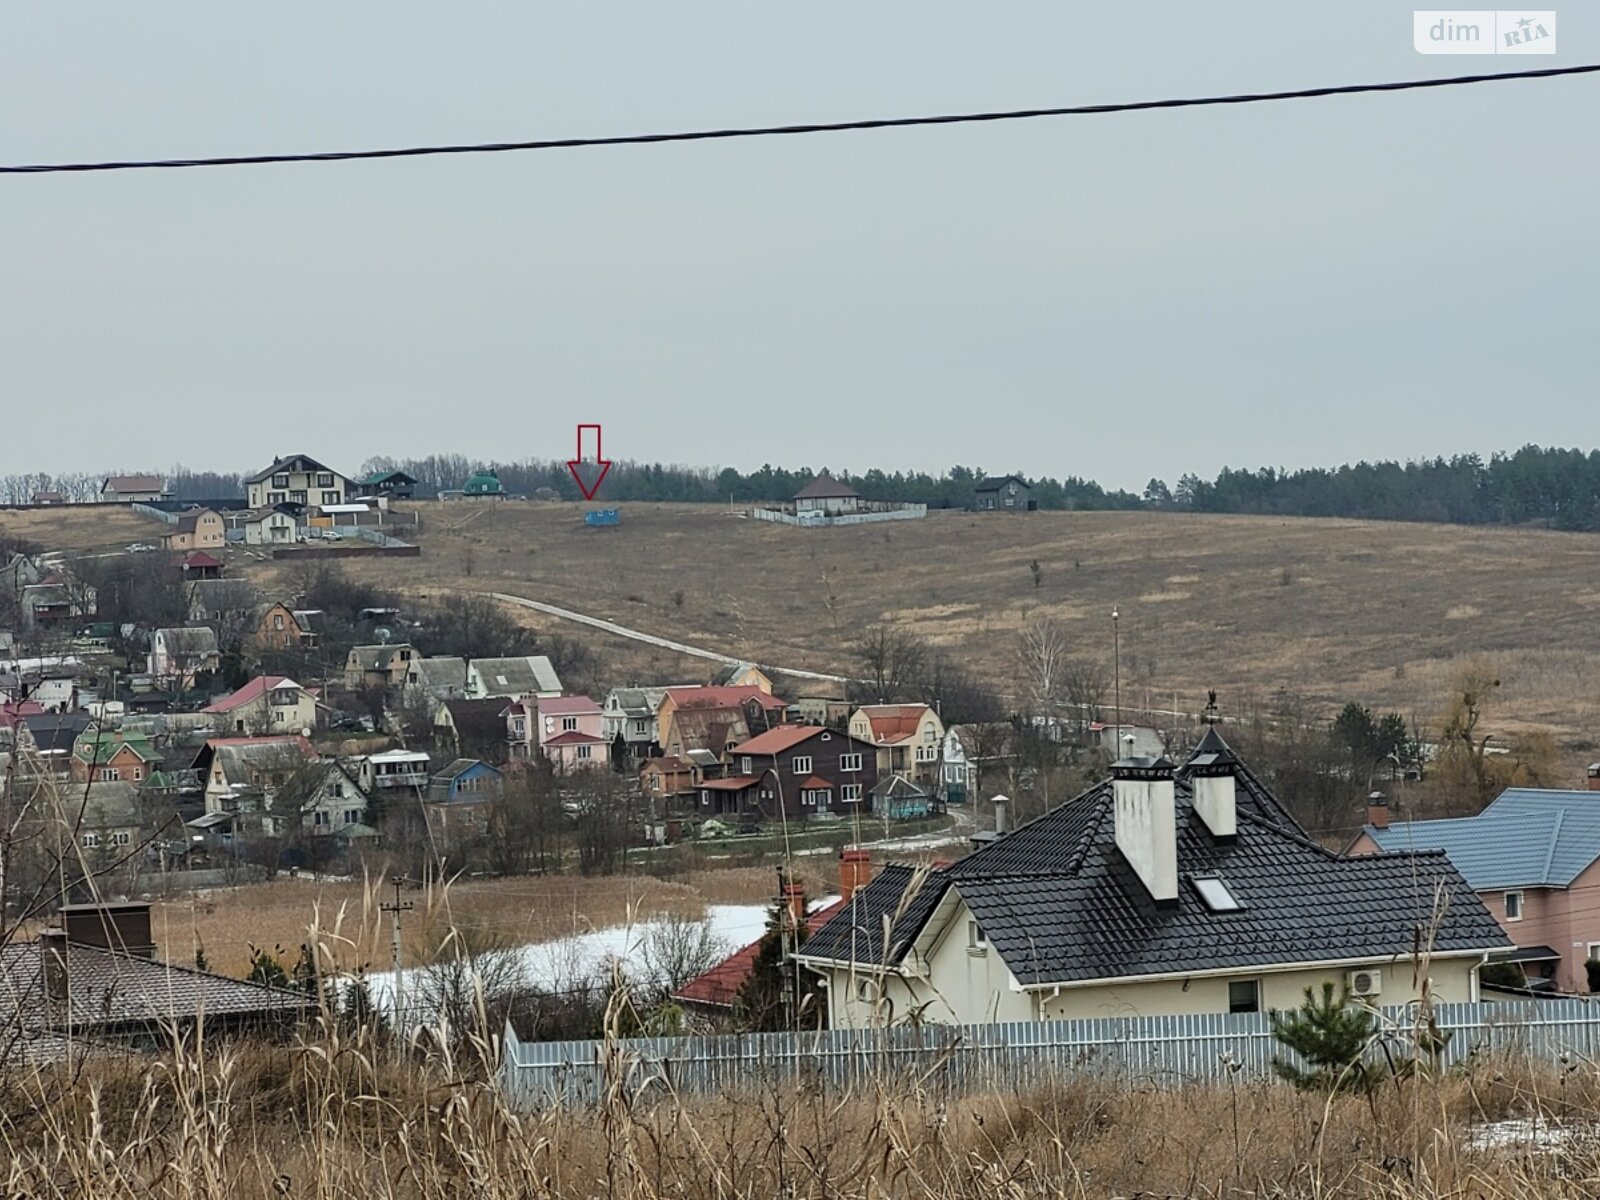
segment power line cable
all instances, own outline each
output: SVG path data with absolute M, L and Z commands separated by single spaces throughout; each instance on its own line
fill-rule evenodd
M 725 127 L 701 130 L 487 143 L 426 145 L 383 149 L 140 160 L 89 161 L 0 166 L 0 174 L 39 174 L 331 162 L 689 142 L 1014 121 L 1053 117 L 1099 115 L 1140 111 L 1236 105 L 1348 95 L 1433 89 L 1512 80 L 1552 78 L 1600 72 L 1600 64 L 1425 79 L 1329 86 L 1278 91 L 1069 106 L 750 127 Z

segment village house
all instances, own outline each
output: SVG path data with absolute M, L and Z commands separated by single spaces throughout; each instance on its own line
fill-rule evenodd
M 169 496 L 161 476 L 140 474 L 136 475 L 115 475 L 105 478 L 99 492 L 99 501 L 103 503 L 152 503 L 166 500 Z
M 837 729 L 846 729 L 854 706 L 846 699 L 828 696 L 813 695 L 799 697 L 794 704 L 796 719 L 803 723 L 826 726 Z
M 728 743 L 741 741 L 784 721 L 789 709 L 788 704 L 758 685 L 698 686 L 665 688 L 657 714 L 658 739 L 661 750 L 668 755 L 685 756 L 690 750 L 708 750 L 719 756 Z
M 95 614 L 97 601 L 95 589 L 61 572 L 52 572 L 42 577 L 38 583 L 26 585 L 22 588 L 19 603 L 23 629 L 31 633 L 70 630 L 79 623 Z
M 647 759 L 640 770 L 640 788 L 642 796 L 651 803 L 652 813 L 662 815 L 682 809 L 692 810 L 697 805 L 699 783 L 704 776 L 702 770 L 687 758 L 675 756 L 665 756 Z
M 218 670 L 220 663 L 220 652 L 216 633 L 211 627 L 197 626 L 156 629 L 152 635 L 147 663 L 148 672 L 159 685 L 191 689 L 200 675 Z
M 314 763 L 304 772 L 295 796 L 299 829 L 318 837 L 348 836 L 351 829 L 365 824 L 368 799 L 356 775 L 337 761 Z M 288 821 L 296 819 L 296 814 L 284 811 L 281 801 L 273 815 L 284 825 L 275 832 L 288 833 Z
M 348 653 L 343 677 L 346 688 L 359 691 L 374 688 L 389 689 L 403 687 L 415 655 L 412 647 L 405 643 L 354 646 Z
M 278 734 L 305 733 L 315 727 L 317 715 L 316 701 L 312 693 L 291 679 L 283 676 L 257 676 L 236 691 L 201 710 L 218 718 L 231 735 L 257 736 Z
M 602 734 L 609 743 L 621 736 L 631 757 L 636 760 L 649 759 L 653 747 L 658 746 L 657 714 L 666 689 L 659 687 L 618 687 L 608 693 L 603 706 Z
M 357 762 L 358 783 L 368 795 L 390 793 L 399 791 L 419 793 L 427 789 L 430 782 L 430 756 L 425 752 L 400 749 L 393 749 L 364 756 Z
M 1510 944 L 1492 916 L 1443 853 L 1340 857 L 1315 843 L 1212 729 L 1181 768 L 1163 759 L 1128 759 L 1114 763 L 1110 780 L 952 863 L 925 872 L 890 865 L 805 943 L 796 959 L 825 982 L 830 1026 L 837 1029 L 924 1022 L 975 1023 L 1211 1013 L 1254 1013 L 1295 1008 L 1308 988 L 1348 989 L 1368 1003 L 1392 1005 L 1416 999 L 1417 947 L 1428 946 L 1427 971 L 1432 1002 L 1476 1001 L 1479 965 Z
M 63 815 L 76 835 L 79 849 L 88 853 L 91 866 L 97 868 L 126 859 L 141 843 L 166 831 L 162 828 L 145 829 L 139 799 L 139 784 L 125 780 L 107 780 L 88 783 L 82 792 L 74 792 L 69 813 Z M 167 823 L 177 823 L 175 810 L 167 817 Z
M 252 509 L 269 509 L 280 504 L 292 504 L 307 507 L 343 504 L 350 493 L 349 481 L 342 474 L 306 455 L 301 454 L 280 458 L 263 470 L 245 480 L 248 506 Z
M 162 538 L 164 549 L 175 552 L 220 549 L 226 544 L 226 527 L 222 516 L 209 508 L 199 508 L 180 514 L 176 522 Z
M 208 739 L 195 758 L 195 767 L 204 780 L 205 818 L 226 817 L 237 834 L 272 834 L 278 832 L 272 815 L 276 794 L 317 758 L 315 749 L 305 737 L 297 735 L 223 737 Z
M 561 683 L 548 657 L 536 655 L 505 658 L 482 658 L 470 660 L 467 665 L 464 695 L 469 699 L 519 699 L 529 696 L 544 698 L 562 695 Z
M 419 481 L 404 471 L 394 470 L 374 473 L 361 480 L 357 487 L 358 494 L 365 497 L 375 497 L 382 496 L 397 500 L 411 500 Z
M 307 619 L 283 602 L 272 602 L 262 610 L 250 637 L 251 648 L 258 653 L 271 650 L 281 651 L 315 647 L 316 635 L 310 628 Z
M 758 814 L 770 818 L 783 813 L 793 819 L 834 814 L 848 817 L 870 809 L 870 795 L 879 778 L 873 744 L 834 730 L 808 725 L 779 725 L 731 747 L 727 754 L 729 766 L 727 778 L 701 782 L 699 817 Z
M 431 779 L 424 808 L 428 825 L 438 847 L 445 850 L 456 849 L 488 832 L 492 807 L 502 796 L 503 780 L 501 772 L 486 762 L 469 758 L 460 758 L 451 762 Z
M 99 730 L 91 726 L 83 731 L 74 741 L 69 769 L 70 778 L 76 783 L 95 781 L 121 781 L 137 783 L 146 778 L 160 763 L 160 757 L 147 737 L 140 734 L 125 734 L 119 731 Z
M 1444 851 L 1519 950 L 1513 956 L 1532 987 L 1570 993 L 1590 993 L 1589 963 L 1600 963 L 1600 796 L 1596 791 L 1513 788 L 1504 792 L 1481 812 L 1466 818 L 1391 822 L 1388 803 L 1377 793 L 1368 807 L 1368 821 L 1349 849 L 1352 855 L 1405 850 Z
M 467 659 L 456 656 L 423 657 L 413 656 L 406 676 L 405 689 L 410 702 L 429 700 L 438 701 L 465 696 L 467 681 Z
M 940 792 L 944 804 L 961 805 L 976 793 L 978 778 L 975 750 L 969 750 L 968 741 L 973 739 L 970 730 L 964 735 L 962 727 L 952 726 L 945 731 L 942 756 L 943 763 Z
M 1036 506 L 1030 499 L 1031 486 L 1020 477 L 1013 474 L 1000 477 L 987 478 L 976 484 L 974 489 L 975 507 L 980 511 L 1027 511 Z
M 463 698 L 453 698 L 439 702 L 434 710 L 433 743 L 443 756 L 447 754 L 457 758 L 481 758 L 497 764 L 504 763 L 510 755 L 507 728 L 507 702 L 499 699 L 471 700 Z
M 241 579 L 197 580 L 188 586 L 190 623 L 218 628 L 247 628 L 253 622 L 260 600 L 259 593 L 249 581 Z
M 66 905 L 54 917 L 56 924 L 29 941 L 14 940 L 0 950 L 0 1014 L 12 1034 L 16 1060 L 39 1063 L 66 1060 L 86 1046 L 122 1042 L 138 1047 L 170 1044 L 171 1039 L 192 1040 L 198 1028 L 209 1038 L 242 1031 L 258 1035 L 285 1033 L 316 1013 L 319 1000 L 309 994 L 238 980 L 179 963 L 161 963 L 156 957 L 148 900 Z
M 610 745 L 603 736 L 603 714 L 600 704 L 587 697 L 567 697 L 543 698 L 530 702 L 536 714 L 538 751 L 560 773 L 608 766 Z
M 858 512 L 861 508 L 861 496 L 855 489 L 837 480 L 825 470 L 791 497 L 797 514 L 816 513 L 830 516 Z
M 298 523 L 294 516 L 278 508 L 266 507 L 230 512 L 225 518 L 226 528 L 247 545 L 274 545 L 293 544 L 298 538 Z
M 930 789 L 938 787 L 940 775 L 940 760 L 945 734 L 944 726 L 937 713 L 927 704 L 863 705 L 852 714 L 848 727 L 851 735 L 876 747 L 878 771 L 882 775 L 901 775 Z

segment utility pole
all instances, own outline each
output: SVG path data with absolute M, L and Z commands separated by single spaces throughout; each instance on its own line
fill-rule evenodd
M 1114 702 L 1116 717 L 1116 732 L 1113 740 L 1116 753 L 1121 756 L 1122 712 L 1120 701 L 1120 663 L 1119 612 L 1115 606 L 1112 613 L 1114 644 Z
M 401 914 L 413 910 L 413 901 L 401 901 L 402 886 L 409 881 L 402 874 L 390 877 L 395 897 L 393 903 L 381 902 L 379 910 L 392 915 L 392 955 L 393 989 L 395 1012 L 395 1028 L 400 1045 L 404 1044 L 406 1031 L 402 967 L 402 937 Z

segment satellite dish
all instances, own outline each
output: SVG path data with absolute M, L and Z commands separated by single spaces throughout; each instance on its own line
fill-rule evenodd
M 303 727 L 301 731 L 302 736 L 309 739 L 312 733 L 312 729 L 309 727 Z
M 384 644 L 388 644 L 394 635 L 392 630 L 385 626 L 379 626 L 374 629 L 373 633 L 380 643 Z

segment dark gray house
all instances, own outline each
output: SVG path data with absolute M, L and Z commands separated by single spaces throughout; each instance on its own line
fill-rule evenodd
M 975 487 L 975 505 L 979 511 L 1030 511 L 1037 505 L 1030 499 L 1031 489 L 1026 480 L 1014 475 L 983 479 Z

